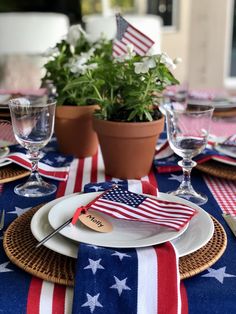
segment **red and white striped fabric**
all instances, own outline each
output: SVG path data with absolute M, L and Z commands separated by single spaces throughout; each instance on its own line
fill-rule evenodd
M 29 288 L 27 306 L 27 314 L 71 314 L 72 310 L 73 288 L 50 283 L 37 278 L 33 277 Z M 96 155 L 82 159 L 74 159 L 71 165 L 67 181 L 61 181 L 59 184 L 56 198 L 73 193 L 82 191 L 85 184 L 93 182 L 102 182 L 106 180 L 114 180 L 117 178 L 112 178 L 105 175 L 104 170 L 104 165 L 100 151 L 100 149 Z M 151 171 L 149 175 L 139 180 L 128 180 L 128 189 L 132 192 L 158 195 L 158 188 L 154 173 Z M 188 312 L 187 300 L 185 288 L 181 283 L 182 314 Z M 178 292 L 176 301 L 177 307 L 180 311 L 181 300 Z M 176 282 L 179 280 L 176 276 Z M 158 297 L 156 293 L 155 298 Z
M 13 132 L 12 126 L 10 122 L 5 120 L 0 120 L 0 147 L 8 145 L 16 144 L 17 143 Z
M 172 244 L 169 242 L 160 246 L 148 247 L 136 249 L 138 261 L 138 277 L 137 314 L 149 313 L 158 314 L 166 313 L 179 314 L 183 313 L 182 308 L 180 284 L 178 262 L 178 258 L 175 250 Z
M 144 56 L 153 45 L 154 41 L 127 22 L 120 14 L 116 14 L 117 30 L 117 34 L 115 40 L 114 38 L 113 47 L 113 56 L 116 57 L 121 56 L 127 53 L 127 45 L 132 44 L 134 48 L 134 52 L 141 56 Z
M 236 185 L 233 181 L 209 176 L 205 176 L 204 179 L 209 189 L 220 207 L 223 213 L 228 214 L 235 216 L 236 216 Z
M 43 176 L 57 180 L 67 180 L 70 167 L 53 167 L 44 163 L 40 162 L 39 161 L 38 167 L 39 165 L 39 173 Z M 31 163 L 24 153 L 12 153 L 3 158 L 9 160 L 29 170 L 31 170 Z

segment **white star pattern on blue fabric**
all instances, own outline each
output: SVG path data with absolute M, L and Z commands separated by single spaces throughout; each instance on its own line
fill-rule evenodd
M 6 262 L 2 264 L 0 264 L 0 273 L 10 272 L 14 271 L 12 270 L 8 268 L 7 269 L 7 265 L 11 262 L 7 261 L 9 262 Z
M 100 249 L 100 247 L 93 245 L 87 245 L 90 247 L 94 248 L 95 250 Z
M 89 259 L 89 266 L 88 264 L 85 268 L 84 266 L 84 269 L 91 269 L 93 274 L 96 274 L 97 269 L 104 269 L 104 268 L 100 263 L 101 259 L 95 260 L 93 260 L 89 258 L 88 261 Z
M 48 159 L 46 159 L 43 161 L 45 164 L 52 165 L 53 163 L 54 162 Z
M 110 255 L 114 256 L 118 256 L 120 260 L 123 260 L 124 257 L 130 257 L 132 256 L 125 254 L 127 253 L 123 253 L 116 251 L 114 251 L 116 252 Z
M 113 178 L 112 181 L 114 183 L 124 182 L 123 181 L 123 180 L 117 178 Z
M 15 207 L 15 211 L 7 212 L 10 214 L 16 214 L 18 217 L 30 209 L 31 209 L 31 207 L 25 208 L 23 208 Z
M 214 278 L 220 282 L 222 284 L 223 284 L 224 278 L 229 277 L 236 277 L 236 276 L 231 274 L 228 274 L 224 271 L 226 270 L 226 266 L 218 269 L 208 268 L 208 273 L 201 276 L 202 277 L 210 277 Z
M 96 307 L 103 307 L 101 303 L 98 300 L 100 293 L 96 294 L 98 295 L 92 296 L 90 294 L 86 293 L 87 298 L 87 302 L 82 305 L 82 307 L 89 307 L 90 309 L 90 313 L 93 313 Z
M 172 174 L 169 176 L 172 176 L 167 179 L 171 180 L 175 180 L 181 183 L 183 179 L 183 175 L 179 175 Z
M 114 278 L 116 283 L 109 288 L 116 289 L 117 289 L 119 296 L 122 294 L 123 290 L 131 290 L 131 288 L 126 285 L 127 277 L 125 279 L 121 280 L 119 280 L 115 275 Z
M 55 156 L 55 160 L 59 163 L 60 162 L 64 162 L 66 158 L 61 156 L 57 156 L 56 158 Z
M 102 191 L 104 189 L 100 186 L 93 186 L 89 187 L 90 191 L 92 189 L 97 192 L 100 191 Z
M 134 193 L 128 191 L 121 188 L 115 188 L 117 189 L 112 189 L 108 192 L 106 194 L 102 195 L 100 199 L 103 199 L 115 202 L 120 203 L 134 207 L 138 207 L 146 198 L 144 196 Z

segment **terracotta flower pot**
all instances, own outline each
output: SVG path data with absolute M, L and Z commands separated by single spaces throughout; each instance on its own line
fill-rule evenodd
M 101 120 L 94 118 L 93 121 L 93 126 L 98 135 L 105 166 L 105 171 L 107 175 L 123 179 L 140 178 L 148 174 L 151 168 L 154 155 L 156 142 L 164 127 L 164 116 L 159 121 L 135 123 L 123 122 L 116 122 Z
M 98 108 L 95 104 L 91 106 L 59 106 L 56 108 L 55 123 L 55 133 L 58 141 L 60 152 L 67 154 L 71 154 L 78 158 L 81 158 L 94 155 L 96 152 L 98 143 L 97 136 L 92 127 L 92 117 L 94 110 Z

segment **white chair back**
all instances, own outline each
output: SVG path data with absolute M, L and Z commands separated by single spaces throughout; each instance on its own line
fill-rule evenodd
M 66 15 L 57 13 L 42 13 L 28 12 L 20 13 L 0 13 L 0 54 L 16 54 L 14 53 L 23 54 L 36 54 L 43 53 L 48 48 L 53 46 L 67 33 L 69 26 L 69 20 Z

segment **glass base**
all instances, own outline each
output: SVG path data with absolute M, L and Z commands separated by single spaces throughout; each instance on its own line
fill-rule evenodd
M 206 203 L 208 201 L 208 197 L 206 195 L 195 191 L 194 189 L 188 190 L 177 189 L 176 191 L 172 191 L 168 192 L 167 193 L 187 200 L 193 203 L 198 205 L 202 205 Z
M 14 189 L 14 192 L 18 195 L 26 197 L 41 197 L 49 195 L 54 193 L 57 189 L 56 185 L 52 184 L 50 184 L 42 180 L 41 181 L 40 183 L 36 181 L 36 182 L 31 181 L 24 184 L 17 185 Z

